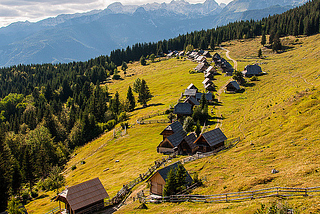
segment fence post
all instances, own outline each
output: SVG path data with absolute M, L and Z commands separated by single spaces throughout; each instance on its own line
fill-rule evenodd
M 305 196 L 308 196 L 307 189 L 306 187 L 305 190 Z
M 226 194 L 226 202 L 228 202 L 227 193 Z

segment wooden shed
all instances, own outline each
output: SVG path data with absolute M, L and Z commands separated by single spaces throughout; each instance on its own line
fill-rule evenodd
M 177 118 L 179 118 L 183 116 L 191 116 L 193 112 L 192 109 L 192 105 L 188 103 L 179 103 L 175 105 L 174 108 L 173 114 L 176 114 L 177 116 Z
M 191 89 L 195 89 L 197 93 L 198 89 L 192 82 L 187 88 L 188 90 Z
M 196 133 L 193 133 L 189 134 L 190 135 L 184 137 L 184 138 L 178 146 L 178 154 L 183 155 L 191 155 L 195 145 L 193 144 L 197 138 L 195 134 Z
M 193 148 L 193 153 L 197 152 L 201 152 L 203 153 L 208 152 L 224 147 L 224 143 L 227 139 L 227 138 L 221 130 L 220 128 L 217 128 L 215 129 L 205 133 L 203 133 L 195 140 Z
M 242 70 L 242 72 L 245 77 L 249 77 L 261 75 L 262 74 L 262 70 L 260 66 L 255 64 L 253 65 L 247 65 L 244 70 L 243 72 Z
M 240 88 L 239 84 L 235 81 L 233 81 L 229 82 L 226 86 L 226 91 L 229 92 L 235 92 L 239 90 L 240 90 Z
M 91 213 L 104 208 L 104 199 L 109 197 L 107 193 L 99 179 L 100 178 L 94 178 L 94 179 L 86 181 L 77 185 L 66 188 L 65 190 L 58 194 L 55 200 L 59 202 L 60 213 L 62 213 L 61 202 L 65 203 L 65 207 L 64 209 L 67 213 L 72 214 L 78 214 Z
M 150 194 L 161 195 L 163 194 L 163 190 L 165 185 L 168 174 L 171 169 L 175 169 L 178 167 L 178 163 L 173 163 L 175 164 L 170 165 L 159 170 L 152 175 L 152 176 L 146 181 L 150 183 Z M 187 185 L 189 185 L 192 183 L 192 179 L 188 172 L 187 173 L 187 178 L 186 176 Z
M 204 72 L 207 68 L 206 64 L 204 63 L 200 63 L 196 66 L 195 70 L 199 72 Z

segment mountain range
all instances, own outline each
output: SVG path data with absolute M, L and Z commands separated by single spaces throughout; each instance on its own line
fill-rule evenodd
M 204 29 L 209 29 L 239 20 L 260 19 L 269 15 L 278 14 L 308 1 L 306 0 L 235 0 L 226 5 L 220 5 L 214 0 L 206 0 L 204 3 L 192 4 L 184 0 L 174 0 L 169 3 L 156 3 L 140 5 L 123 5 L 119 2 L 113 3 L 103 10 L 95 10 L 90 12 L 84 13 L 61 15 L 34 23 L 28 22 L 17 22 L 5 27 L 0 28 L 0 66 L 8 66 L 20 64 L 49 63 L 62 63 L 74 61 L 83 61 L 101 55 L 108 55 L 112 49 L 125 48 L 136 43 L 152 42 L 164 39 L 168 39 L 189 32 Z

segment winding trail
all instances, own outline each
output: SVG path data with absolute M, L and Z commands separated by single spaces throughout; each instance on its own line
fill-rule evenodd
M 215 128 L 219 128 L 223 126 L 222 125 L 223 118 L 220 110 L 222 106 L 217 106 L 217 117 L 218 117 L 216 126 L 215 127 Z M 233 80 L 232 77 L 217 91 L 217 99 L 219 103 L 222 103 L 221 96 L 220 96 L 223 92 L 226 85 Z M 224 48 L 220 46 L 221 49 L 225 51 L 226 51 L 226 56 L 229 60 L 233 61 L 234 65 L 234 69 L 236 70 L 237 68 L 237 61 L 231 58 L 229 54 L 230 52 L 229 50 Z

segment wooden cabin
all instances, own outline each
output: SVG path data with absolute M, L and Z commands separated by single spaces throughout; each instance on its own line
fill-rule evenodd
M 229 82 L 226 86 L 226 92 L 230 92 L 228 93 L 232 92 L 234 93 L 240 90 L 240 88 L 239 84 L 235 81 L 233 81 Z
M 166 127 L 160 134 L 161 135 L 163 135 L 163 140 L 164 140 L 169 136 L 175 134 L 173 133 L 178 133 L 184 137 L 186 134 L 180 122 L 178 121 L 176 121 Z
M 247 65 L 242 73 L 245 77 L 249 77 L 261 75 L 262 74 L 262 70 L 260 66 L 255 64 L 253 65 Z
M 202 133 L 195 141 L 193 147 L 193 153 L 198 152 L 204 153 L 207 152 L 213 151 L 224 147 L 224 143 L 227 139 L 227 138 L 221 130 L 220 128 L 217 128 L 215 129 L 205 133 Z
M 175 122 L 166 127 L 160 134 L 161 135 L 163 135 L 163 139 L 160 143 L 157 148 L 157 152 L 159 153 L 163 153 L 168 154 L 166 153 L 171 153 L 175 152 L 178 146 L 183 139 L 187 134 L 183 129 L 183 128 L 180 122 L 179 121 L 175 121 Z
M 212 66 L 209 66 L 206 70 L 206 72 L 205 70 L 206 74 L 210 73 L 211 74 L 217 74 L 217 73 L 216 69 Z
M 174 108 L 173 114 L 176 114 L 177 116 L 177 118 L 179 118 L 183 116 L 191 116 L 193 112 L 192 109 L 192 105 L 188 103 L 179 103 L 175 105 Z
M 188 103 L 192 105 L 192 109 L 194 106 L 197 106 L 201 104 L 193 97 L 187 97 L 185 101 L 184 102 L 184 103 Z
M 175 170 L 178 166 L 178 163 L 173 163 L 175 164 L 170 165 L 159 170 L 154 173 L 154 174 L 146 181 L 150 183 L 150 194 L 159 195 L 163 195 L 163 191 L 166 181 L 168 174 L 171 169 Z M 190 185 L 192 182 L 193 181 L 191 177 L 187 171 L 187 178 L 186 176 L 187 185 Z
M 77 185 L 69 187 L 60 193 L 58 195 L 54 200 L 59 201 L 59 205 L 60 213 L 65 212 L 71 214 L 78 214 L 91 213 L 100 210 L 104 207 L 104 199 L 109 197 L 107 193 L 99 179 L 100 178 L 94 178 L 94 179 L 86 181 Z M 61 203 L 62 201 L 65 205 L 62 210 Z
M 188 90 L 191 89 L 195 89 L 197 93 L 198 89 L 192 82 L 187 88 Z
M 207 101 L 209 102 L 213 100 L 213 96 L 211 92 L 207 92 L 205 95 Z M 202 95 L 202 93 L 197 93 L 196 96 L 196 100 L 200 102 Z
M 184 137 L 184 138 L 178 146 L 178 154 L 183 155 L 191 155 L 193 154 L 192 151 L 194 148 L 194 144 L 193 144 L 197 138 L 195 134 L 196 133 L 193 133 L 189 134 L 190 135 Z
M 210 55 L 209 51 L 204 51 L 204 53 L 202 55 L 208 58 L 211 57 L 211 53 Z
M 187 97 L 194 97 L 195 98 L 198 91 L 198 89 L 186 89 L 183 95 Z
M 204 72 L 207 68 L 206 64 L 204 63 L 200 63 L 196 66 L 195 70 L 199 72 Z

